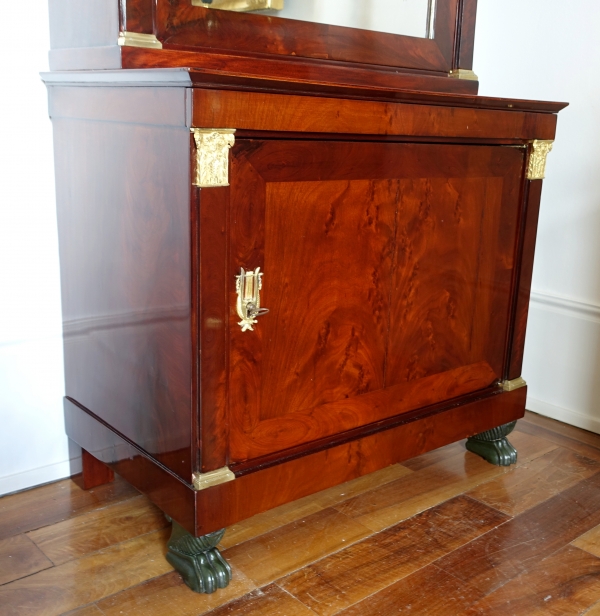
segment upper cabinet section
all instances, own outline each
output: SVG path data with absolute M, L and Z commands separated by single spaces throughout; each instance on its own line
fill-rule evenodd
M 296 84 L 319 83 L 334 86 L 346 85 L 383 88 L 476 94 L 478 85 L 472 69 L 476 0 L 256 0 L 94 0 L 50 0 L 52 50 L 50 60 L 52 70 L 63 70 L 168 67 L 190 67 L 244 78 L 250 75 Z

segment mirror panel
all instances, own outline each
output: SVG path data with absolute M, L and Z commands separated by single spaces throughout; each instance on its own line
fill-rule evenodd
M 260 14 L 330 25 L 423 38 L 434 38 L 433 25 L 435 14 L 435 0 L 262 0 L 194 0 L 193 4 L 210 8 L 246 12 L 256 12 Z

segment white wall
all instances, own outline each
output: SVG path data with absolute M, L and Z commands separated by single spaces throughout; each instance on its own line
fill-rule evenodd
M 6 24 L 27 24 L 27 37 L 23 38 L 23 28 L 7 27 L 3 35 L 2 96 L 0 102 L 0 279 L 0 494 L 5 493 L 70 475 L 69 449 L 64 430 L 62 405 L 63 381 L 59 273 L 55 208 L 51 127 L 47 112 L 46 90 L 38 75 L 39 71 L 47 69 L 48 17 L 45 2 L 36 2 L 35 6 L 20 2 L 5 4 L 3 17 Z
M 572 106 L 561 113 L 555 149 L 550 156 L 544 190 L 524 372 L 530 386 L 530 409 L 600 432 L 600 240 L 600 105 L 600 44 L 596 37 L 600 24 L 600 5 L 594 0 L 567 3 L 557 0 L 479 0 L 475 69 L 481 79 L 481 94 L 570 101 Z M 51 128 L 47 115 L 46 93 L 37 73 L 47 68 L 48 20 L 45 2 L 36 2 L 34 7 L 22 2 L 6 4 L 4 16 L 6 24 L 28 23 L 26 42 L 18 28 L 5 28 L 3 42 L 5 54 L 0 120 L 0 162 L 3 173 L 0 185 L 0 460 L 0 494 L 67 476 L 78 469 L 77 447 L 70 452 L 63 428 L 62 403 L 63 387 L 59 280 L 54 197 Z
M 597 35 L 600 28 L 600 4 L 595 0 L 582 0 L 566 3 L 562 0 L 479 0 L 474 69 L 481 81 L 480 93 L 484 95 L 567 101 L 571 105 L 559 114 L 556 142 L 548 160 L 547 175 L 544 185 L 533 281 L 534 292 L 531 304 L 523 375 L 529 385 L 528 408 L 535 411 L 600 433 L 600 78 L 600 41 Z

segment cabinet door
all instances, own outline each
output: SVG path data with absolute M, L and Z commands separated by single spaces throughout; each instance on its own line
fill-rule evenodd
M 272 141 L 239 140 L 234 150 L 231 173 L 229 274 L 230 278 L 229 399 L 230 461 L 234 463 L 293 448 L 483 389 L 503 378 L 511 285 L 524 154 L 522 149 L 508 147 L 354 142 Z M 259 266 L 264 275 L 260 303 L 271 312 L 259 317 L 253 331 L 243 331 L 237 324 L 235 278 L 242 268 L 252 271 Z

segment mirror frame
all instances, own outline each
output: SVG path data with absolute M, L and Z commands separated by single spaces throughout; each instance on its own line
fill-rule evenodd
M 293 57 L 341 63 L 354 66 L 400 69 L 404 71 L 446 76 L 461 69 L 468 71 L 472 69 L 477 0 L 437 0 L 434 33 L 434 38 L 430 39 L 362 30 L 248 13 L 243 13 L 193 6 L 190 0 L 120 0 L 121 31 L 154 34 L 166 49 L 213 52 L 267 58 Z

